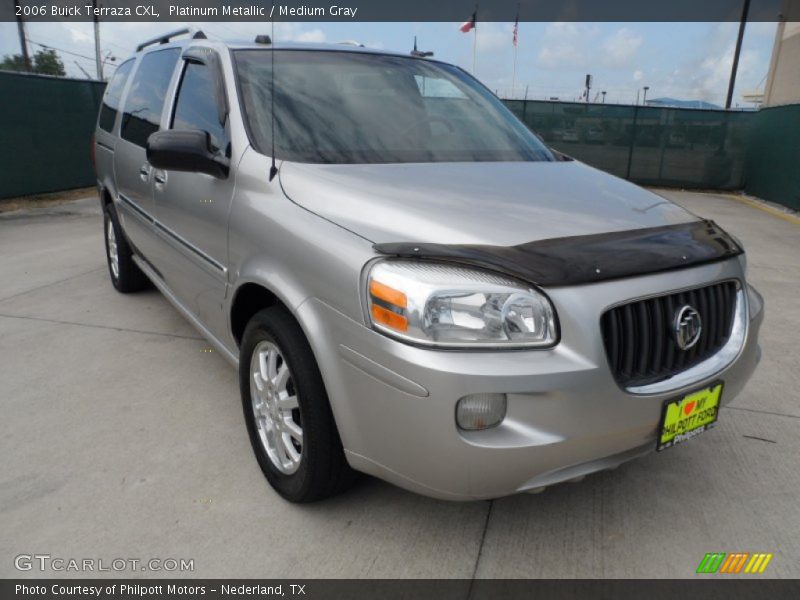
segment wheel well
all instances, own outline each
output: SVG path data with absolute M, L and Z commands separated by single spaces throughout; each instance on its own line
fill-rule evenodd
M 234 298 L 230 314 L 232 334 L 238 346 L 240 346 L 246 325 L 255 313 L 265 308 L 276 305 L 283 305 L 276 295 L 267 289 L 255 283 L 248 283 L 243 285 L 238 289 Z

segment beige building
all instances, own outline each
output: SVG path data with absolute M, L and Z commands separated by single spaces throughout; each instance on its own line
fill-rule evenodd
M 794 14 L 784 16 L 796 20 L 785 20 L 778 24 L 774 46 L 764 93 L 763 106 L 771 106 L 800 103 L 800 15 Z M 796 6 L 793 12 L 797 12 Z

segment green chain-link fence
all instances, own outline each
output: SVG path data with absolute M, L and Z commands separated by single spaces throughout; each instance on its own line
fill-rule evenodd
M 800 211 L 800 104 L 761 109 L 755 116 L 747 144 L 746 181 L 745 191 L 755 196 L 783 204 Z
M 101 82 L 3 72 L 0 75 L 0 130 L 2 137 L 0 148 L 0 198 L 5 198 L 94 185 L 95 179 L 90 158 L 90 144 L 105 84 Z
M 739 189 L 743 188 L 746 140 L 754 117 L 752 112 L 719 111 L 599 104 L 530 101 L 505 101 L 511 110 L 555 149 L 598 168 L 641 184 L 698 188 Z
M 509 100 L 505 103 L 552 147 L 600 169 L 641 184 L 727 190 L 745 189 L 751 194 L 800 209 L 800 105 L 770 108 L 755 112 L 683 109 L 597 104 Z M 93 185 L 95 180 L 90 158 L 90 141 L 105 83 L 0 72 L 0 126 L 4 143 L 0 145 L 0 199 Z

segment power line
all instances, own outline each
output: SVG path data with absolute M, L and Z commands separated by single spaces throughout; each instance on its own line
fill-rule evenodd
M 29 38 L 25 39 L 32 44 L 42 48 L 64 53 L 75 57 L 80 60 L 89 61 L 93 66 L 95 63 L 95 59 L 91 57 L 53 46 L 37 42 Z M 118 65 L 107 63 L 104 68 L 116 69 Z
M 90 60 L 94 62 L 96 58 L 91 57 L 53 46 L 37 42 L 29 38 L 26 38 L 28 42 L 46 49 L 56 50 L 57 51 L 74 56 Z
M 111 41 L 105 40 L 103 45 L 111 45 L 116 48 L 125 53 L 132 54 L 134 53 L 135 49 L 133 46 L 129 47 L 125 47 L 121 45 Z

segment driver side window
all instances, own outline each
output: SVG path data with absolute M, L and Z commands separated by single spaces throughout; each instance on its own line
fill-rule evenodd
M 214 151 L 226 154 L 229 138 L 225 124 L 220 123 L 216 103 L 214 74 L 208 66 L 192 62 L 187 62 L 180 83 L 171 128 L 177 130 L 199 130 L 207 132 L 210 137 L 211 146 Z

